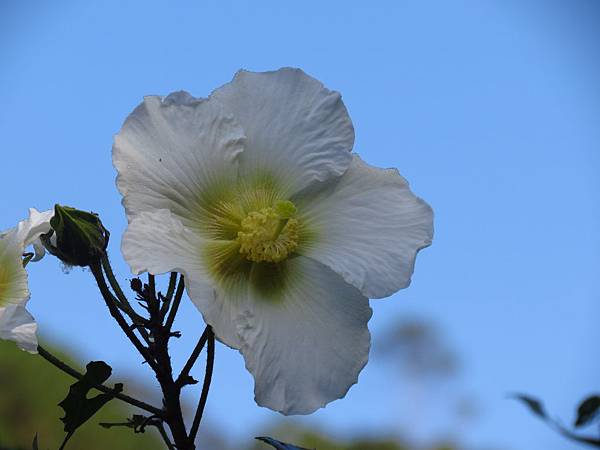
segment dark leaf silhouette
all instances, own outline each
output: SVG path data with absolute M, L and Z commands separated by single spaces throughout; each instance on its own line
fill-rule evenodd
M 273 447 L 277 450 L 310 450 L 305 448 L 292 445 L 281 442 L 269 437 L 256 437 L 256 439 L 266 443 Z
M 598 411 L 600 407 L 600 397 L 595 395 L 589 397 L 582 402 L 579 406 L 577 410 L 577 416 L 574 427 L 580 427 L 585 425 L 589 423 L 597 417 Z
M 527 405 L 533 413 L 544 419 L 547 418 L 547 415 L 544 408 L 542 404 L 539 400 L 533 398 L 522 394 L 516 394 L 511 396 L 511 397 L 521 401 Z
M 527 405 L 531 411 L 547 423 L 565 437 L 577 442 L 600 448 L 600 440 L 592 437 L 578 435 L 566 428 L 559 422 L 551 418 L 547 415 L 541 402 L 531 397 L 520 394 L 516 394 L 511 396 Z M 585 405 L 584 412 L 586 412 L 588 417 L 585 421 L 590 421 L 598 407 L 596 406 L 592 412 L 593 402 L 590 401 L 588 405 Z M 580 405 L 579 412 L 580 412 L 585 403 L 593 397 L 590 397 Z
M 87 394 L 93 387 L 103 383 L 111 376 L 112 369 L 109 365 L 102 361 L 92 361 L 86 367 L 86 372 L 84 376 L 70 387 L 68 396 L 58 405 L 65 411 L 65 417 L 61 418 L 64 424 L 64 431 L 68 433 L 65 439 L 65 444 L 78 427 L 79 427 L 87 421 L 118 393 L 122 391 L 122 384 L 116 384 L 112 393 L 103 393 L 91 398 L 87 398 Z

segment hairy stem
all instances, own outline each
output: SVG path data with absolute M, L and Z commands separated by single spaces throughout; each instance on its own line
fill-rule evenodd
M 194 442 L 188 436 L 183 417 L 180 398 L 180 390 L 173 378 L 171 361 L 168 350 L 169 332 L 162 324 L 157 324 L 153 334 L 156 340 L 154 348 L 153 347 L 157 363 L 163 369 L 160 371 L 156 371 L 156 377 L 161 387 L 164 405 L 166 412 L 165 420 L 169 427 L 175 443 L 175 447 L 179 450 L 195 450 Z

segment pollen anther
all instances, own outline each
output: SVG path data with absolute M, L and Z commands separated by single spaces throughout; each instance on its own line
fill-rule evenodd
M 240 252 L 249 260 L 255 262 L 272 262 L 277 263 L 286 259 L 298 247 L 299 225 L 297 219 L 289 217 L 272 207 L 268 207 L 257 211 L 250 212 L 241 222 L 241 229 L 237 234 L 237 239 L 240 244 Z

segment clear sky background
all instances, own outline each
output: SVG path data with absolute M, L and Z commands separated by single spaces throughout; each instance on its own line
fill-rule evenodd
M 508 392 L 523 391 L 542 397 L 552 412 L 571 422 L 575 403 L 600 387 L 598 350 L 600 302 L 600 8 L 595 1 L 273 1 L 164 1 L 44 2 L 0 0 L 0 163 L 2 168 L 0 229 L 8 228 L 26 216 L 29 205 L 46 210 L 56 202 L 96 211 L 112 233 L 111 256 L 122 279 L 130 274 L 119 253 L 120 238 L 126 225 L 110 157 L 112 137 L 143 96 L 183 89 L 201 97 L 230 80 L 237 69 L 270 70 L 285 66 L 298 66 L 342 94 L 356 128 L 356 150 L 372 165 L 399 168 L 417 194 L 430 202 L 436 212 L 434 245 L 420 253 L 412 286 L 389 299 L 374 301 L 371 328 L 376 341 L 401 317 L 425 317 L 437 324 L 445 342 L 459 353 L 462 369 L 452 388 L 430 389 L 420 398 L 376 354 L 346 398 L 301 421 L 342 435 L 356 433 L 403 433 L 422 441 L 450 435 L 472 448 L 523 450 L 572 450 L 580 447 L 563 440 L 516 403 L 505 398 Z M 94 288 L 91 275 L 78 269 L 65 276 L 54 258 L 31 266 L 32 307 L 45 341 L 65 344 L 84 360 L 105 359 L 120 373 L 150 380 L 150 374 L 111 321 Z M 251 438 L 258 427 L 274 422 L 278 415 L 253 404 L 252 381 L 239 354 L 219 344 L 209 417 L 233 438 Z M 178 326 L 187 333 L 172 349 L 180 365 L 203 327 L 199 313 L 189 304 L 183 309 Z M 467 423 L 456 423 L 443 413 L 462 392 L 476 401 L 477 418 Z

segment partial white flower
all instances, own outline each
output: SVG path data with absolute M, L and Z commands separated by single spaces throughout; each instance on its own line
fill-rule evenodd
M 240 350 L 255 381 L 255 397 L 259 404 L 286 414 L 307 414 L 346 394 L 369 358 L 370 336 L 367 326 L 371 313 L 367 297 L 385 297 L 409 284 L 417 251 L 431 244 L 433 229 L 431 208 L 413 194 L 396 170 L 372 168 L 351 152 L 354 141 L 353 126 L 340 96 L 297 68 L 261 73 L 240 71 L 231 82 L 215 91 L 209 99 L 195 99 L 183 91 L 163 97 L 146 97 L 125 122 L 113 145 L 113 162 L 118 172 L 117 182 L 130 223 L 122 241 L 122 251 L 134 273 L 179 271 L 185 275 L 188 294 L 223 343 Z
M 19 347 L 32 353 L 37 352 L 36 324 L 32 316 L 26 311 L 25 306 L 30 297 L 28 285 L 27 273 L 23 265 L 23 254 L 28 246 L 33 245 L 36 254 L 30 261 L 36 261 L 43 257 L 43 247 L 39 241 L 40 236 L 50 230 L 49 222 L 53 214 L 53 210 L 41 213 L 31 207 L 29 219 L 22 221 L 15 227 L 0 234 L 0 339 L 11 340 L 17 343 Z
M 27 274 L 23 266 L 22 256 L 24 249 L 23 241 L 19 239 L 17 229 L 12 229 L 0 235 L 0 306 L 11 304 L 19 304 L 28 300 L 30 296 L 27 281 Z
M 37 353 L 37 325 L 33 317 L 26 309 L 24 305 L 20 304 L 12 304 L 0 308 L 0 339 L 13 341 L 22 349 L 31 353 Z

